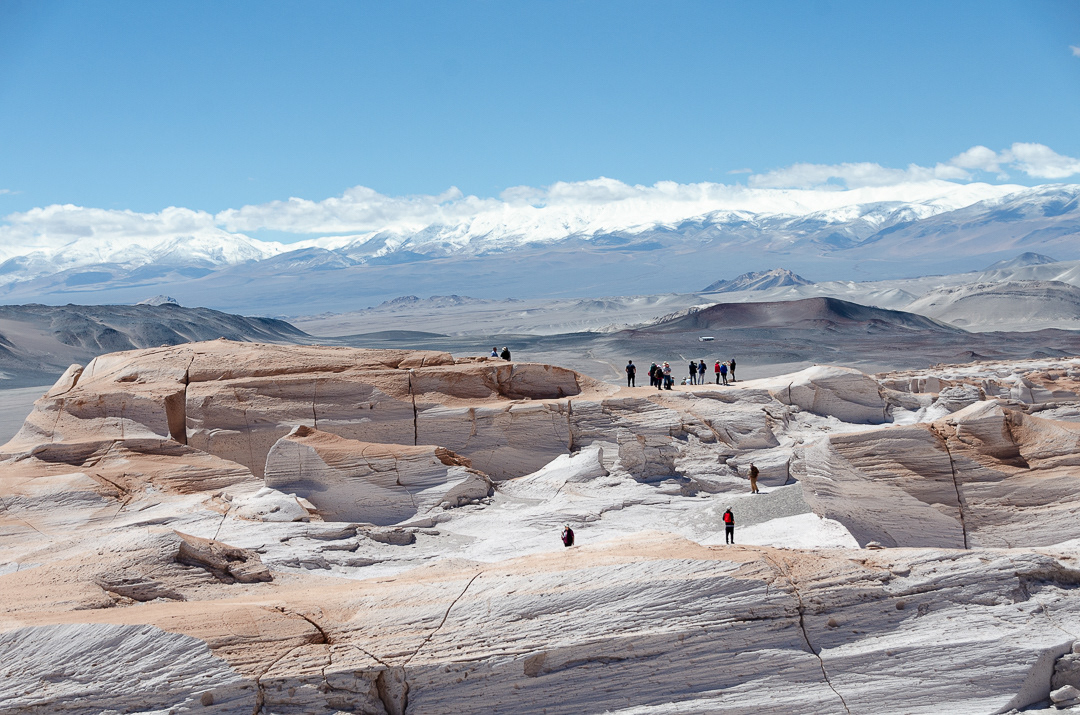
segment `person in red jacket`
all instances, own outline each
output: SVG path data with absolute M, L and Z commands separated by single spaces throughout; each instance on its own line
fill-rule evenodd
M 725 524 L 725 532 L 726 544 L 735 544 L 734 538 L 735 520 L 732 511 L 729 507 L 723 515 L 723 520 Z

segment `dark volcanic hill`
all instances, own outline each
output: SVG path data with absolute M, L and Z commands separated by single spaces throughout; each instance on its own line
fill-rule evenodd
M 948 333 L 963 333 L 960 329 L 923 316 L 901 311 L 876 308 L 828 297 L 814 297 L 795 301 L 737 303 L 721 303 L 680 315 L 668 316 L 649 326 L 636 329 L 643 332 L 687 332 L 707 330 L 713 332 L 726 329 L 819 330 L 834 332 L 858 333 L 898 331 L 902 332 L 925 331 Z
M 186 308 L 173 304 L 154 305 L 54 306 L 33 304 L 0 306 L 0 388 L 51 383 L 72 363 L 84 363 L 98 355 L 109 352 L 224 338 L 237 341 L 278 343 L 298 343 L 312 340 L 307 334 L 282 320 L 234 315 L 204 308 Z

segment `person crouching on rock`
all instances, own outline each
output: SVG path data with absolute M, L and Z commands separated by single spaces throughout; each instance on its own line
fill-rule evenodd
M 564 528 L 561 535 L 561 539 L 565 547 L 573 546 L 574 542 L 574 533 L 572 529 L 568 525 L 564 525 Z
M 734 537 L 735 521 L 732 511 L 729 507 L 723 515 L 723 519 L 725 526 L 725 544 L 735 544 Z

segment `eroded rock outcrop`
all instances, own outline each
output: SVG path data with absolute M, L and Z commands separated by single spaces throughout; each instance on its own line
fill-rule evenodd
M 932 424 L 905 425 L 834 436 L 808 447 L 801 461 L 806 498 L 818 513 L 843 522 L 862 544 L 873 540 L 888 546 L 940 546 L 956 548 L 975 546 L 1048 545 L 1080 536 L 1080 480 L 1074 468 L 1080 463 L 1080 425 L 1046 420 L 1002 407 L 994 402 L 979 402 Z
M 1077 620 L 1080 424 L 1050 418 L 1068 407 L 1065 387 L 1046 391 L 1054 403 L 1026 403 L 978 385 L 976 373 L 871 377 L 848 369 L 819 367 L 781 378 L 658 392 L 602 385 L 559 368 L 421 352 L 261 346 L 216 342 L 106 356 L 64 374 L 0 455 L 0 680 L 0 712 L 61 713 L 77 692 L 92 711 L 446 713 L 450 712 L 579 713 L 645 708 L 659 712 L 1003 712 L 1051 697 L 1051 688 L 1070 704 Z M 720 516 L 729 506 L 737 515 L 737 546 L 725 546 Z M 578 545 L 566 550 L 557 538 L 564 523 L 578 531 Z M 749 464 L 758 466 L 761 494 L 749 494 Z
M 471 468 L 469 461 L 441 447 L 394 445 L 360 442 L 301 426 L 276 442 L 268 454 L 264 477 L 267 485 L 283 492 L 295 493 L 313 503 L 324 520 L 365 522 L 380 525 L 400 523 L 440 507 L 452 507 L 487 497 L 493 487 L 487 476 Z

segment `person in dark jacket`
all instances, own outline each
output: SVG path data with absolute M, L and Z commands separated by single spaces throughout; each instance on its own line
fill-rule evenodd
M 574 542 L 574 533 L 572 529 L 568 525 L 564 525 L 564 528 L 561 535 L 561 539 L 565 547 L 573 546 Z
M 757 482 L 759 474 L 759 469 L 752 462 L 749 466 L 749 479 L 751 487 L 751 493 L 755 494 L 759 493 Z
M 726 544 L 735 544 L 734 536 L 735 522 L 732 511 L 729 507 L 723 515 L 723 519 L 725 526 L 725 534 Z
M 689 384 L 696 384 L 697 367 L 697 363 L 693 361 L 690 361 L 689 366 Z
M 500 354 L 501 358 L 507 361 L 511 361 L 511 354 L 508 348 L 504 346 Z
M 656 373 L 657 369 L 657 365 L 654 361 L 650 367 L 648 373 L 650 380 L 650 387 L 656 387 L 657 378 Z
M 735 380 L 735 374 L 736 362 L 734 358 L 732 358 L 729 364 L 729 368 L 731 380 L 733 383 Z
M 704 384 L 706 369 L 706 365 L 703 360 L 699 360 L 698 367 L 697 365 L 698 382 L 699 386 Z
M 726 363 L 720 363 L 720 377 L 724 386 L 728 385 L 728 380 L 727 375 L 728 371 L 728 367 Z
M 625 368 L 625 370 L 627 377 L 627 387 L 635 387 L 636 368 L 631 359 Z

